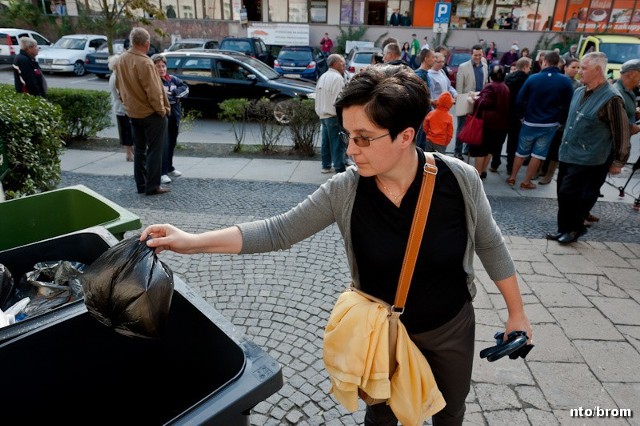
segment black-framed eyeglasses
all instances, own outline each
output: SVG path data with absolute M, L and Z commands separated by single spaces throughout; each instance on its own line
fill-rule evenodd
M 384 134 L 380 136 L 372 138 L 359 136 L 351 137 L 349 133 L 344 131 L 339 132 L 340 138 L 347 146 L 352 139 L 356 145 L 360 147 L 368 147 L 372 141 L 377 140 L 390 135 L 390 133 Z

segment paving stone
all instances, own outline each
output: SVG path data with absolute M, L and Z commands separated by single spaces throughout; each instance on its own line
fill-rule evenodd
M 488 424 L 494 426 L 510 426 L 508 425 L 518 426 L 531 425 L 527 417 L 527 416 L 523 410 L 507 410 L 487 411 L 483 412 Z
M 472 374 L 472 381 L 477 385 L 481 384 L 512 385 L 533 385 L 534 381 L 531 373 L 522 359 L 512 360 L 506 357 L 493 362 L 489 362 L 476 356 L 474 359 L 474 364 Z M 480 350 L 492 345 L 484 345 L 477 348 L 476 352 L 480 353 Z
M 601 314 L 596 308 L 586 308 L 574 307 L 572 308 L 549 308 L 550 312 L 558 322 L 569 339 L 591 339 L 614 340 L 622 340 L 622 336 L 608 319 Z
M 538 409 L 532 408 L 527 408 L 524 410 L 531 425 L 539 425 L 552 426 L 559 425 L 558 419 L 555 416 L 551 411 L 546 411 Z
M 547 260 L 541 252 L 540 250 L 533 248 L 511 248 L 509 249 L 512 259 L 515 261 L 529 262 L 534 263 L 547 262 Z
M 621 257 L 619 252 L 607 249 L 591 249 L 585 250 L 579 249 L 579 252 L 589 261 L 595 265 L 601 267 L 629 268 L 630 264 L 626 261 L 624 257 Z
M 640 258 L 640 244 L 636 244 L 622 243 L 613 241 L 604 243 L 613 251 L 617 253 L 620 257 L 625 258 Z
M 580 352 L 595 375 L 603 382 L 640 382 L 640 355 L 637 350 L 627 342 L 612 342 L 588 340 L 578 340 L 573 343 Z
M 499 385 L 483 383 L 475 384 L 475 389 L 479 403 L 483 411 L 490 411 L 503 410 L 517 408 L 521 406 L 515 393 L 511 388 L 505 385 Z
M 626 416 L 626 411 L 624 417 L 628 420 L 631 425 L 638 426 L 640 425 L 640 397 L 640 383 L 636 382 L 637 383 L 604 383 L 604 388 L 615 401 L 616 405 L 609 407 L 604 407 L 602 408 L 616 409 L 620 410 L 623 409 L 632 411 L 633 415 L 632 417 Z M 621 414 L 619 410 L 618 412 L 619 416 Z
M 533 407 L 538 410 L 550 410 L 550 408 L 542 393 L 538 387 L 534 386 L 516 386 L 515 390 L 518 397 L 522 402 L 522 405 L 526 407 L 527 406 Z
M 531 361 L 527 363 L 536 381 L 552 409 L 567 409 L 582 406 L 611 406 L 615 403 L 605 392 L 601 384 L 584 363 L 561 363 L 535 362 Z
M 634 326 L 617 326 L 617 328 L 622 334 L 628 342 L 634 346 L 639 353 L 640 351 L 640 327 Z
M 538 282 L 529 284 L 532 290 L 540 300 L 543 305 L 547 307 L 593 307 L 592 303 L 577 290 L 574 285 L 567 283 L 551 283 Z
M 600 418 L 594 415 L 589 416 L 585 415 L 586 410 L 593 410 L 597 407 L 604 407 L 604 404 L 598 404 L 591 406 L 586 406 L 580 405 L 571 408 L 582 409 L 582 417 L 577 410 L 573 416 L 571 416 L 571 409 L 554 410 L 553 413 L 559 421 L 561 425 L 578 426 L 603 425 L 610 426 L 628 426 L 629 424 L 626 419 L 616 418 Z
M 626 290 L 640 290 L 640 270 L 633 268 L 624 269 L 620 268 L 602 268 L 602 272 L 610 279 L 613 284 L 617 286 Z
M 580 362 L 584 361 L 582 357 L 560 327 L 556 324 L 538 324 L 533 329 L 535 346 L 527 356 L 527 361 Z
M 623 299 L 608 298 L 602 297 L 594 297 L 589 299 L 601 312 L 615 324 L 624 325 L 640 325 L 640 304 L 633 300 L 627 298 Z
M 596 274 L 602 274 L 602 271 L 585 257 L 579 254 L 572 253 L 570 254 L 547 254 L 547 257 L 551 262 L 560 272 L 565 273 Z

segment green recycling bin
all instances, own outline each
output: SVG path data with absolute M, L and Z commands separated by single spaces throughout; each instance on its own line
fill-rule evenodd
M 141 225 L 140 218 L 136 215 L 83 185 L 76 185 L 2 202 L 0 202 L 0 251 L 12 248 L 96 226 L 103 226 L 120 241 L 123 237 L 126 231 L 139 229 Z

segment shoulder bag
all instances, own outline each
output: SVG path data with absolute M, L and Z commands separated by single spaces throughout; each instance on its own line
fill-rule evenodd
M 478 112 L 479 108 L 476 107 L 473 115 L 467 114 L 464 126 L 458 135 L 458 140 L 469 145 L 479 145 L 482 143 L 483 133 L 483 118 L 478 116 Z

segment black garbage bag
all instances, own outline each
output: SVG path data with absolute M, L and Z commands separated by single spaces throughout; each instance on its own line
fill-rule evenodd
M 12 293 L 14 285 L 14 281 L 12 275 L 5 265 L 0 263 L 0 308 L 3 308 L 4 304 L 8 300 Z
M 143 242 L 139 242 L 139 235 L 124 240 L 107 250 L 87 268 L 82 276 L 85 304 L 90 314 L 100 322 L 121 334 L 134 337 L 155 338 L 163 337 L 166 328 L 174 287 L 173 274 L 169 267 L 158 259 L 157 255 Z

